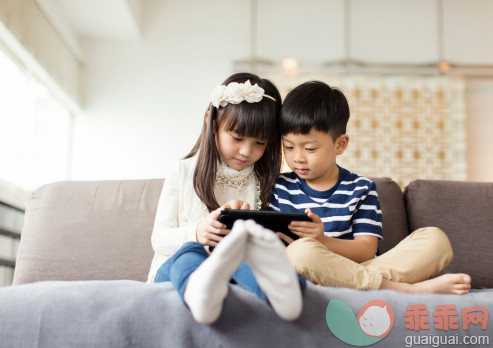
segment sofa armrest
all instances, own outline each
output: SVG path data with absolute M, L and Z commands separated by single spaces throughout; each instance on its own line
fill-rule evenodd
M 46 185 L 34 191 L 29 200 L 19 247 L 13 285 L 46 280 L 90 280 L 127 279 L 145 281 L 153 254 L 151 243 L 151 235 L 157 206 L 163 183 L 163 179 L 147 180 L 99 181 L 83 181 L 61 182 Z
M 450 239 L 454 254 L 453 261 L 443 272 L 463 272 L 471 275 L 473 288 L 493 288 L 493 278 L 491 274 L 493 267 L 493 215 L 491 211 L 493 204 L 493 183 L 483 183 L 433 180 L 417 180 L 410 183 L 405 191 L 405 197 L 409 222 L 411 230 L 429 226 L 434 226 L 443 230 Z
M 383 177 L 381 178 L 370 178 L 376 185 L 382 212 L 383 240 L 379 242 L 379 251 L 383 253 L 389 250 L 399 243 L 403 239 L 408 235 L 408 224 L 402 191 L 398 184 L 390 178 Z

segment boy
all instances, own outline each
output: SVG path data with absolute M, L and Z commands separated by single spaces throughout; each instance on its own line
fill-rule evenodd
M 273 191 L 270 209 L 278 211 L 305 211 L 313 222 L 292 222 L 289 229 L 300 238 L 296 241 L 279 232 L 279 237 L 288 243 L 287 253 L 297 272 L 312 282 L 326 286 L 339 286 L 360 289 L 374 289 L 385 288 L 410 292 L 429 292 L 463 294 L 468 293 L 471 279 L 467 274 L 447 274 L 431 279 L 450 263 L 452 256 L 451 244 L 445 234 L 437 228 L 423 228 L 412 233 L 394 248 L 381 256 L 376 257 L 378 240 L 382 238 L 382 216 L 375 184 L 370 180 L 338 166 L 336 162 L 337 156 L 342 155 L 348 146 L 349 138 L 345 131 L 349 117 L 349 106 L 342 92 L 321 82 L 311 81 L 298 86 L 288 94 L 282 107 L 280 125 L 286 162 L 293 172 L 281 175 Z

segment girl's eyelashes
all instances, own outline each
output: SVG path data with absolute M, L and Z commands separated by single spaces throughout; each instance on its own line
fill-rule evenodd
M 239 136 L 234 134 L 230 134 L 230 135 L 235 142 L 240 142 L 244 140 L 245 139 Z M 264 146 L 266 143 L 266 142 L 261 140 L 257 140 L 256 143 L 256 144 L 260 146 Z
M 317 149 L 315 148 L 307 148 L 304 150 L 311 152 L 311 151 L 315 151 Z

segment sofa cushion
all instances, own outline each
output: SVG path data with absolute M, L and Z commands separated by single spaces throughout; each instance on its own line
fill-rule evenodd
M 450 181 L 426 180 L 418 180 L 410 183 L 406 189 L 405 194 L 410 230 L 414 230 L 422 227 L 435 226 L 443 230 L 450 239 L 454 254 L 453 261 L 443 272 L 462 272 L 472 275 L 472 288 L 493 287 L 493 259 L 492 255 L 493 245 L 493 215 L 491 211 L 493 204 L 493 183 L 481 183 Z
M 158 202 L 164 179 L 149 180 L 97 181 L 76 181 L 48 184 L 34 191 L 29 201 L 18 254 L 13 284 L 19 284 L 45 280 L 104 280 L 115 279 L 146 280 L 151 260 L 154 254 L 150 241 Z M 379 251 L 384 252 L 391 248 L 407 235 L 407 223 L 402 193 L 398 185 L 389 178 L 374 178 L 382 207 L 384 240 L 380 242 Z
M 148 180 L 98 181 L 88 182 L 84 181 L 61 182 L 46 185 L 32 192 L 27 209 L 18 252 L 13 284 L 18 284 L 46 280 L 94 280 L 117 279 L 146 280 L 152 257 L 151 235 L 158 201 L 164 180 L 162 179 Z
M 392 308 L 394 313 L 393 327 L 383 341 L 369 347 L 409 347 L 407 338 L 415 335 L 419 338 L 448 334 L 434 325 L 434 311 L 437 306 L 452 305 L 459 311 L 481 305 L 491 314 L 493 310 L 493 289 L 481 290 L 464 296 L 433 294 L 415 294 L 386 290 L 361 291 L 343 288 L 321 287 L 308 283 L 304 298 L 303 310 L 300 318 L 292 322 L 281 320 L 269 306 L 250 292 L 237 285 L 231 285 L 220 316 L 217 322 L 211 325 L 198 324 L 183 304 L 170 282 L 148 284 L 125 280 L 113 281 L 41 282 L 13 287 L 0 288 L 0 342 L 3 347 L 216 347 L 352 347 L 338 339 L 335 334 L 352 333 L 355 346 L 367 345 L 358 340 L 360 330 L 356 320 L 356 314 L 372 300 L 386 301 Z M 448 332 L 459 343 L 466 337 L 491 335 L 491 321 L 488 331 L 481 329 L 481 322 Z M 406 328 L 409 317 L 408 306 L 425 305 L 427 314 L 420 313 L 420 323 L 425 319 L 429 323 L 428 328 L 417 331 Z M 326 319 L 328 314 L 347 324 L 340 330 L 332 332 L 328 327 Z M 338 303 L 344 307 L 332 307 L 328 311 L 328 304 Z M 422 341 L 418 347 L 431 347 L 431 343 L 423 345 Z
M 379 243 L 379 251 L 382 253 L 387 251 L 396 245 L 408 235 L 408 225 L 404 201 L 402 191 L 398 184 L 389 178 L 371 178 L 376 184 L 380 202 L 382 213 L 383 239 Z

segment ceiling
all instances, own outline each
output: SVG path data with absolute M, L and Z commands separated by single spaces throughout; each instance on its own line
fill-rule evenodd
M 78 39 L 109 39 L 113 40 L 124 39 L 138 39 L 141 34 L 141 17 L 143 2 L 146 0 L 37 0 L 41 5 L 57 23 L 62 23 L 64 28 L 72 31 L 74 36 Z

